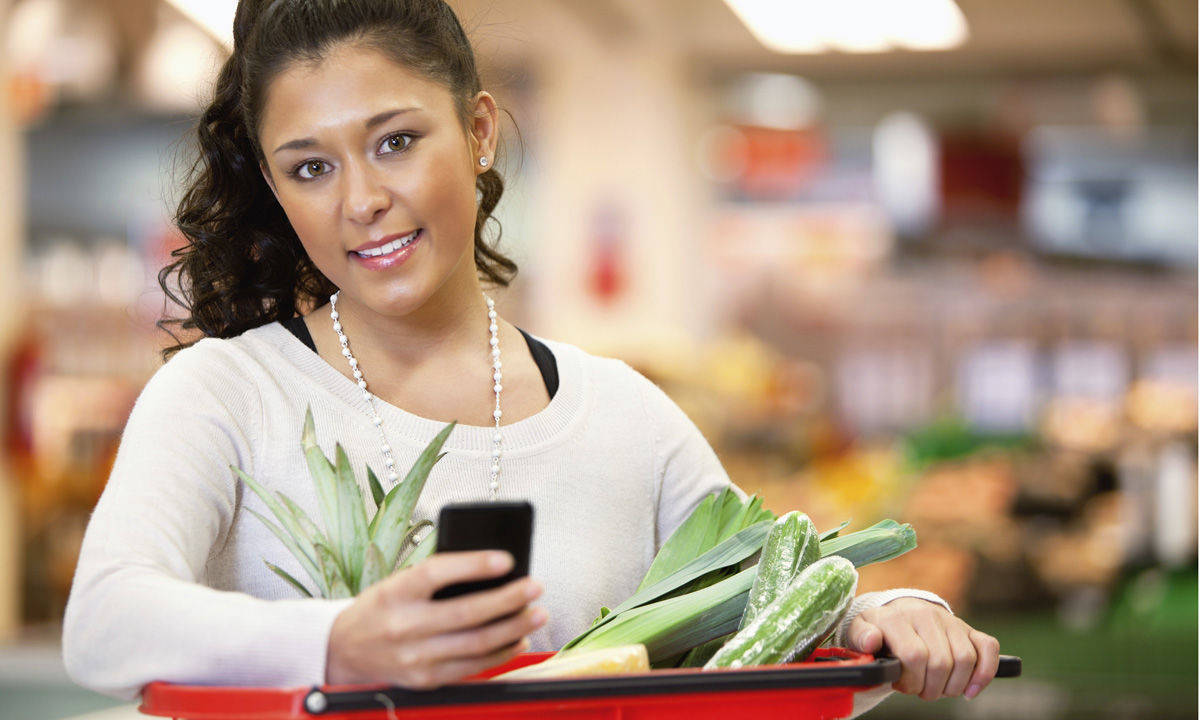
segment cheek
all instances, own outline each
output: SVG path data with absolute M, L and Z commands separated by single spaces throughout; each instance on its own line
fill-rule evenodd
M 280 205 L 296 233 L 308 247 L 308 240 L 328 234 L 329 223 L 336 222 L 337 212 L 335 193 L 327 190 L 314 192 L 280 192 Z
M 399 191 L 398 196 L 414 198 L 413 211 L 419 215 L 413 221 L 431 224 L 438 233 L 447 237 L 472 239 L 476 212 L 474 174 L 457 167 L 448 171 L 449 164 L 443 162 L 435 170 L 432 166 L 426 171 L 410 177 L 421 177 L 421 182 L 405 184 L 406 189 Z
M 336 232 L 336 202 L 331 193 L 292 193 L 280 192 L 279 201 L 292 227 L 309 257 L 318 262 L 327 254 L 340 254 L 340 245 L 328 241 L 338 236 L 330 233 Z

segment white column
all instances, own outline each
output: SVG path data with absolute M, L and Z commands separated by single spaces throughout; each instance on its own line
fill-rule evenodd
M 536 139 L 532 142 L 530 169 L 534 174 L 536 206 L 531 208 L 538 234 L 530 245 L 531 319 L 547 335 L 601 353 L 628 357 L 680 348 L 703 331 L 703 312 L 695 312 L 693 282 L 697 274 L 703 220 L 697 217 L 702 189 L 692 153 L 701 120 L 682 55 L 666 43 L 654 17 L 632 12 L 625 32 L 606 32 L 579 15 L 547 6 L 546 35 L 538 75 Z M 596 217 L 603 203 L 611 203 L 623 217 L 626 290 L 612 306 L 599 305 L 590 296 L 586 284 Z

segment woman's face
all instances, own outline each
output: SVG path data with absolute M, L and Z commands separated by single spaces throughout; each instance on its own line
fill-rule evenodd
M 296 61 L 271 81 L 265 99 L 258 133 L 267 164 L 262 171 L 316 268 L 342 290 L 342 298 L 389 316 L 405 315 L 435 296 L 448 301 L 456 292 L 479 291 L 472 251 L 476 213 L 475 178 L 486 169 L 478 164 L 481 155 L 493 161 L 497 112 L 493 99 L 486 92 L 478 95 L 471 129 L 464 129 L 451 94 L 444 86 L 419 76 L 373 50 L 343 44 L 316 65 Z M 373 258 L 364 258 L 354 251 L 414 234 L 411 246 Z

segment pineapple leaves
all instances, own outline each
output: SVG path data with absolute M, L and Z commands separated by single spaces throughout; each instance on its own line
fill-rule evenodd
M 380 507 L 384 499 L 385 495 L 379 480 L 368 464 L 367 469 L 367 476 L 372 496 L 376 509 Z
M 341 444 L 337 442 L 335 446 L 336 468 L 336 476 L 338 484 L 338 499 L 341 533 L 335 540 L 351 591 L 356 594 L 359 590 L 358 582 L 362 575 L 365 559 L 367 540 L 367 522 L 363 494 L 353 474 L 348 456 Z
M 256 517 L 281 541 L 315 583 L 321 598 L 351 598 L 388 575 L 397 565 L 397 559 L 417 534 L 433 523 L 427 520 L 412 523 L 412 514 L 432 467 L 446 455 L 440 451 L 457 422 L 450 422 L 424 449 L 404 480 L 385 494 L 379 479 L 368 465 L 365 490 L 354 475 L 347 452 L 340 443 L 335 443 L 334 463 L 327 458 L 318 445 L 312 407 L 306 409 L 300 444 L 314 485 L 322 528 L 298 504 L 282 492 L 273 493 L 233 465 L 229 466 L 278 518 L 278 525 L 250 508 L 244 508 Z M 430 556 L 436 545 L 436 529 L 431 529 L 399 567 L 408 567 Z M 313 597 L 309 589 L 281 568 L 264 560 L 268 568 L 303 595 Z M 374 512 L 367 507 L 373 500 Z
M 433 467 L 445 454 L 438 454 L 457 422 L 452 421 L 431 441 L 418 458 L 403 481 L 392 489 L 384 499 L 368 530 L 368 538 L 379 546 L 387 567 L 394 567 L 404 546 L 412 511 Z
M 315 581 L 319 587 L 326 587 L 323 583 L 323 575 L 319 568 L 319 564 L 316 560 L 317 555 L 314 548 L 312 559 L 308 556 L 298 543 L 295 537 L 254 510 L 247 508 L 247 511 L 259 519 L 286 547 Z
M 318 541 L 329 544 L 329 540 L 325 536 L 302 509 L 284 493 L 277 491 L 276 494 L 280 500 L 288 509 L 311 545 Z M 315 560 L 315 549 L 312 554 Z
M 316 488 L 326 531 L 331 539 L 341 537 L 343 532 L 340 523 L 338 485 L 334 469 L 332 465 L 323 453 L 317 442 L 313 418 L 310 407 L 306 412 L 305 423 L 302 435 L 302 446 L 308 467 Z
M 334 599 L 352 597 L 353 595 L 346 580 L 344 572 L 332 550 L 327 545 L 317 542 L 316 547 L 329 592 L 328 597 Z
M 412 525 L 411 525 L 406 533 L 402 547 L 407 548 L 411 542 L 415 546 L 417 546 L 416 535 L 428 527 L 432 527 L 433 523 L 428 520 L 424 520 Z
M 360 583 L 359 592 L 364 590 L 387 575 L 387 571 L 382 554 L 375 543 L 368 542 L 363 569 Z
M 411 553 L 400 564 L 401 568 L 409 567 L 431 555 L 436 546 L 436 541 L 437 531 L 434 527 L 417 545 Z
M 314 596 L 301 583 L 288 573 L 280 568 L 269 562 L 264 560 L 264 562 L 269 569 L 286 581 L 299 591 L 304 596 L 311 598 Z

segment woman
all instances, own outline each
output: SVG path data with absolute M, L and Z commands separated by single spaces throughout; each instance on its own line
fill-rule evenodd
M 388 682 L 416 688 L 436 687 L 497 664 L 526 649 L 552 650 L 588 626 L 601 604 L 613 605 L 631 594 L 662 542 L 705 496 L 731 482 L 697 428 L 658 387 L 620 361 L 592 356 L 569 344 L 530 336 L 498 316 L 480 281 L 506 286 L 517 266 L 485 243 L 481 233 L 504 187 L 494 167 L 498 138 L 497 103 L 480 87 L 471 47 L 452 11 L 441 0 L 242 0 L 235 17 L 235 44 L 199 126 L 200 160 L 176 218 L 191 243 L 159 277 L 178 271 L 190 313 L 183 326 L 204 331 L 205 339 L 166 350 L 169 361 L 149 380 L 129 418 L 110 480 L 89 524 L 64 622 L 64 656 L 69 673 L 81 685 L 132 700 L 147 681 L 241 685 Z M 354 464 L 378 467 L 386 491 L 445 423 L 458 420 L 416 509 L 417 518 L 432 519 L 443 503 L 497 497 L 531 499 L 537 509 L 531 577 L 485 593 L 435 603 L 429 596 L 442 585 L 505 573 L 488 552 L 436 555 L 345 600 L 303 599 L 265 567 L 264 558 L 300 576 L 294 561 L 250 511 L 267 512 L 228 470 L 233 464 L 268 487 L 285 492 L 314 517 L 317 500 L 298 444 L 304 413 L 311 406 L 323 449 L 340 440 Z M 905 667 L 897 689 L 931 698 L 977 693 L 996 673 L 996 641 L 956 619 L 936 596 L 915 589 L 860 595 L 835 641 L 872 652 L 886 642 Z M 530 604 L 544 589 L 544 609 Z

